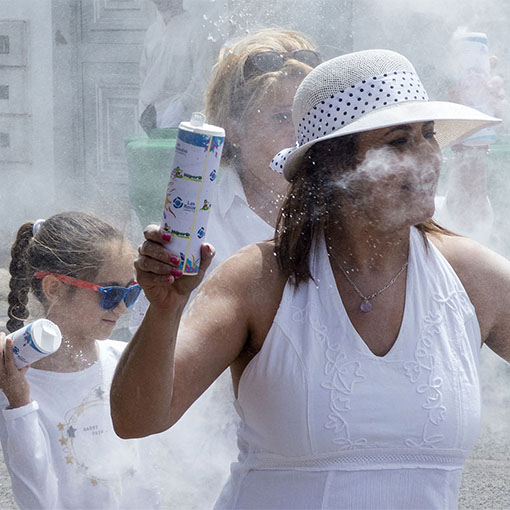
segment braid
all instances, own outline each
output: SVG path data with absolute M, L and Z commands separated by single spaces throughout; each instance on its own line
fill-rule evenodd
M 30 288 L 30 278 L 27 261 L 27 248 L 33 236 L 33 222 L 28 222 L 21 226 L 18 231 L 16 239 L 11 249 L 11 261 L 9 267 L 11 277 L 9 285 L 10 289 L 8 297 L 8 316 L 7 329 L 11 332 L 21 328 L 29 315 L 27 307 L 28 299 L 28 295 Z
M 21 328 L 30 314 L 27 305 L 30 290 L 47 311 L 50 304 L 43 290 L 42 280 L 34 277 L 35 272 L 61 273 L 83 279 L 94 278 L 105 259 L 105 247 L 113 240 L 124 240 L 123 233 L 94 215 L 72 211 L 56 214 L 45 221 L 34 236 L 33 231 L 34 222 L 27 222 L 19 228 L 16 239 L 11 249 L 10 278 L 10 291 L 8 297 L 8 316 L 7 329 L 11 332 Z M 68 289 L 69 294 L 75 289 Z

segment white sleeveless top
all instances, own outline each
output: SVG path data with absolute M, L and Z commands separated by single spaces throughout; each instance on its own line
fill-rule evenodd
M 324 241 L 311 257 L 311 271 L 315 279 L 296 289 L 287 282 L 275 319 L 262 347 L 243 372 L 235 405 L 242 421 L 238 434 L 239 460 L 231 467 L 231 476 L 216 504 L 216 508 L 341 509 L 367 508 L 390 509 L 456 508 L 463 464 L 475 445 L 480 428 L 480 396 L 478 366 L 481 335 L 474 308 L 454 270 L 431 242 L 425 243 L 417 229 L 411 228 L 404 315 L 400 331 L 394 345 L 385 356 L 379 357 L 372 353 L 356 331 L 349 319 L 335 284 Z

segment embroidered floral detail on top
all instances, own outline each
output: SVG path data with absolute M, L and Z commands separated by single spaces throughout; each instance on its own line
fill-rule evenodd
M 429 313 L 424 319 L 424 325 L 421 336 L 414 354 L 414 360 L 404 363 L 403 368 L 410 381 L 416 385 L 416 391 L 424 395 L 425 401 L 421 407 L 427 412 L 427 419 L 423 428 L 421 442 L 410 438 L 406 439 L 405 444 L 411 447 L 423 447 L 436 448 L 444 439 L 444 435 L 438 432 L 438 426 L 447 419 L 448 413 L 442 396 L 443 378 L 436 376 L 436 361 L 431 352 L 434 343 L 441 335 L 442 328 L 446 322 L 445 318 L 447 312 L 449 319 L 448 325 L 452 330 L 446 335 L 452 345 L 456 345 L 461 355 L 466 351 L 466 344 L 458 339 L 465 339 L 465 321 L 473 317 L 474 309 L 465 291 L 456 289 L 445 296 L 434 292 L 432 300 L 439 305 L 441 311 L 436 313 Z M 453 348 L 452 355 L 457 358 L 457 354 Z
M 458 357 L 470 352 L 465 326 L 467 321 L 473 319 L 474 309 L 465 291 L 457 288 L 448 294 L 439 292 L 431 292 L 429 297 L 434 305 L 422 319 L 422 328 L 414 346 L 410 346 L 410 353 L 403 359 L 381 360 L 353 357 L 343 339 L 339 339 L 337 334 L 333 335 L 324 322 L 325 318 L 313 300 L 301 307 L 290 304 L 292 320 L 310 331 L 310 339 L 322 346 L 324 355 L 324 378 L 320 383 L 321 387 L 329 392 L 329 411 L 323 427 L 333 432 L 332 442 L 342 451 L 372 448 L 385 448 L 390 445 L 378 441 L 374 442 L 365 435 L 353 438 L 349 422 L 356 418 L 352 415 L 351 401 L 360 384 L 371 381 L 370 372 L 374 363 L 383 363 L 389 369 L 390 364 L 408 380 L 420 397 L 417 403 L 423 411 L 422 420 L 417 415 L 416 434 L 404 436 L 400 440 L 406 448 L 433 449 L 449 448 L 454 445 L 445 445 L 448 427 L 447 420 L 454 420 L 458 413 L 450 413 L 443 392 L 452 390 L 445 388 L 444 374 L 445 360 L 438 358 L 442 351 L 441 342 L 448 342 L 451 357 L 446 363 L 453 363 L 452 367 L 459 366 Z M 454 384 L 458 391 L 457 378 L 448 384 Z
M 340 445 L 342 449 L 349 449 L 362 447 L 366 447 L 368 443 L 367 439 L 361 438 L 353 441 L 350 436 L 349 426 L 344 414 L 350 412 L 350 397 L 356 384 L 363 382 L 366 378 L 361 372 L 361 364 L 357 361 L 348 361 L 345 353 L 339 351 L 337 346 L 328 346 L 325 353 L 327 359 L 324 374 L 330 377 L 330 381 L 320 385 L 330 391 L 330 412 L 325 428 L 329 429 L 333 429 L 337 436 L 333 440 L 334 443 Z
M 455 290 L 445 296 L 436 293 L 431 297 L 436 303 L 445 305 L 447 307 L 452 311 L 460 315 L 460 318 L 464 319 L 471 317 L 474 313 L 474 308 L 470 301 L 468 296 L 464 290 Z
M 364 438 L 360 438 L 353 441 L 350 436 L 349 426 L 344 414 L 350 412 L 350 397 L 353 392 L 354 386 L 366 380 L 361 370 L 361 365 L 359 361 L 348 360 L 346 354 L 342 350 L 341 343 L 330 340 L 327 327 L 318 320 L 314 318 L 310 312 L 310 306 L 301 309 L 295 307 L 292 316 L 293 321 L 304 323 L 308 319 L 314 333 L 314 339 L 322 344 L 325 349 L 326 361 L 324 371 L 329 380 L 321 384 L 322 388 L 329 390 L 330 398 L 328 420 L 324 425 L 326 429 L 333 429 L 336 436 L 333 440 L 335 444 L 340 445 L 341 449 L 352 449 L 368 446 L 368 441 Z
M 447 415 L 447 409 L 444 404 L 442 393 L 443 379 L 436 375 L 434 355 L 430 353 L 433 343 L 437 340 L 443 320 L 443 315 L 438 313 L 431 313 L 424 318 L 425 325 L 415 351 L 413 361 L 408 361 L 403 364 L 404 371 L 411 382 L 416 385 L 416 391 L 424 396 L 425 401 L 422 406 L 427 415 L 423 428 L 421 442 L 410 438 L 405 440 L 405 444 L 410 447 L 429 447 L 433 448 L 444 440 L 444 435 L 438 433 L 435 427 L 445 420 Z

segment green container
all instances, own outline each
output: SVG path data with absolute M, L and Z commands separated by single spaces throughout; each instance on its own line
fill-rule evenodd
M 153 223 L 160 224 L 175 148 L 178 128 L 166 128 L 164 129 L 156 129 L 151 132 L 150 137 L 130 137 L 126 139 L 125 146 L 129 180 L 129 194 L 131 203 L 143 227 Z

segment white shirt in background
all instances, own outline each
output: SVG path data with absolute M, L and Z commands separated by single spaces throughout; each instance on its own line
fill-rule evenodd
M 189 120 L 191 113 L 202 109 L 204 100 L 203 95 L 209 80 L 212 67 L 218 52 L 218 46 L 208 34 L 207 29 L 203 27 L 205 19 L 198 13 L 185 12 L 174 17 L 166 25 L 159 12 L 156 22 L 151 25 L 146 33 L 143 52 L 140 64 L 140 73 L 139 114 L 142 114 L 148 105 L 153 104 L 157 112 L 157 127 L 177 127 L 182 120 Z
M 249 207 L 240 178 L 233 168 L 228 167 L 223 169 L 215 190 L 215 199 L 209 220 L 206 240 L 216 248 L 216 254 L 212 262 L 211 268 L 214 268 L 239 249 L 255 242 L 259 242 L 273 238 L 275 229 L 267 223 Z

